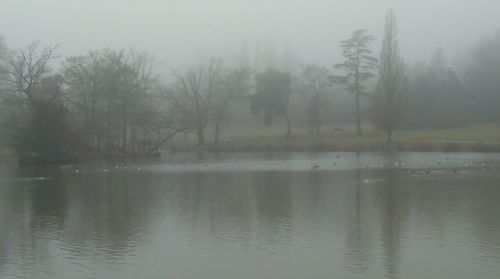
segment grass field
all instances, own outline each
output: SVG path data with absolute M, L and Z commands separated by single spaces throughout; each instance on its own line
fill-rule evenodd
M 365 125 L 363 136 L 355 136 L 354 126 L 335 126 L 323 127 L 321 136 L 310 135 L 305 127 L 294 127 L 292 139 L 285 140 L 285 129 L 279 126 L 271 127 L 252 127 L 228 129 L 224 131 L 218 146 L 211 145 L 212 137 L 208 128 L 206 137 L 207 145 L 204 149 L 215 149 L 229 151 L 286 151 L 290 150 L 305 151 L 336 151 L 379 150 L 393 149 L 419 151 L 500 151 L 500 124 L 481 124 L 452 129 L 426 130 L 401 130 L 395 131 L 392 145 L 386 145 L 385 140 L 385 134 L 381 132 L 376 132 L 369 125 Z M 166 148 L 183 150 L 197 148 L 194 134 L 178 135 Z
M 487 124 L 473 125 L 452 129 L 418 130 L 399 130 L 394 132 L 393 143 L 389 145 L 385 143 L 386 138 L 384 132 L 376 132 L 368 123 L 364 128 L 364 134 L 359 137 L 355 135 L 355 127 L 351 125 L 323 126 L 321 136 L 310 135 L 306 127 L 293 127 L 293 135 L 291 139 L 286 139 L 283 125 L 251 127 L 236 127 L 224 130 L 217 146 L 212 143 L 213 137 L 210 127 L 206 129 L 206 146 L 200 148 L 197 144 L 195 135 L 191 133 L 178 135 L 170 142 L 164 145 L 162 149 L 182 151 L 204 151 L 250 152 L 299 151 L 382 151 L 389 150 L 412 151 L 481 152 L 500 152 L 500 124 Z M 7 157 L 15 154 L 13 150 L 6 148 L 0 148 L 0 157 Z

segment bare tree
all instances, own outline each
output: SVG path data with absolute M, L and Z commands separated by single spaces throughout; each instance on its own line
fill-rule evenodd
M 226 71 L 224 71 L 219 89 L 214 94 L 212 107 L 214 126 L 214 144 L 218 143 L 221 130 L 221 127 L 227 116 L 229 108 L 232 102 L 243 99 L 243 98 L 249 91 L 251 87 L 250 83 L 251 71 L 247 68 L 242 68 Z
M 22 50 L 17 51 L 13 56 L 9 58 L 5 64 L 1 66 L 0 70 L 4 79 L 6 90 L 22 104 L 31 105 L 37 100 L 35 94 L 36 88 L 47 75 L 51 72 L 48 64 L 50 60 L 54 58 L 57 46 L 45 47 L 40 47 L 39 41 L 35 41 Z
M 121 70 L 120 87 L 119 95 L 121 120 L 121 149 L 126 152 L 127 148 L 128 138 L 128 129 L 130 125 L 130 118 L 140 109 L 141 105 L 145 104 L 153 87 L 157 80 L 157 75 L 154 71 L 154 67 L 155 61 L 153 56 L 147 52 L 138 52 L 132 49 L 126 54 L 124 63 Z
M 2 101 L 8 118 L 12 123 L 6 129 L 13 128 L 8 132 L 11 145 L 21 154 L 34 152 L 42 156 L 53 156 L 67 150 L 70 146 L 71 129 L 68 121 L 66 105 L 62 87 L 62 77 L 58 74 L 52 74 L 49 65 L 51 59 L 55 57 L 55 47 L 40 47 L 39 42 L 33 42 L 24 49 L 13 52 L 6 62 L 1 64 L 1 70 L 5 85 L 4 89 L 7 93 Z
M 406 76 L 405 74 L 404 63 L 400 56 L 397 35 L 396 17 L 392 9 L 386 14 L 385 25 L 385 30 L 381 53 L 380 55 L 379 76 L 375 98 L 375 112 L 379 119 L 378 124 L 387 132 L 387 143 L 392 142 L 392 137 L 393 131 L 400 118 L 400 111 L 401 101 L 403 96 Z
M 173 87 L 169 92 L 168 96 L 170 107 L 184 119 L 183 122 L 187 123 L 195 130 L 197 137 L 198 145 L 205 145 L 205 141 L 204 132 L 209 122 L 213 99 L 216 92 L 220 89 L 222 69 L 221 61 L 216 59 L 212 59 L 207 66 L 202 66 L 194 67 L 183 74 L 175 73 L 176 79 Z
M 330 73 L 327 68 L 313 64 L 311 65 L 307 65 L 303 68 L 300 76 L 297 78 L 296 89 L 303 97 L 306 103 L 306 113 L 310 129 L 314 134 L 319 135 L 321 128 L 321 107 L 324 102 L 328 94 L 332 92 L 329 80 Z
M 75 107 L 77 111 L 83 113 L 84 117 L 84 127 L 87 147 L 90 151 L 98 145 L 97 120 L 97 105 L 101 98 L 99 83 L 99 79 L 101 74 L 99 62 L 100 52 L 96 51 L 92 51 L 85 55 L 81 56 L 69 57 L 63 62 L 63 74 L 64 80 L 71 98 L 70 103 Z
M 106 150 L 119 149 L 124 152 L 129 151 L 129 144 L 135 145 L 134 141 L 139 140 L 136 134 L 144 123 L 134 119 L 147 115 L 146 111 L 151 104 L 152 96 L 157 87 L 158 76 L 155 71 L 155 59 L 149 52 L 145 51 L 140 52 L 133 49 L 126 51 L 105 49 L 98 51 L 92 51 L 85 55 L 66 59 L 63 72 L 73 103 L 77 110 L 82 112 L 87 134 L 87 144 L 90 150 L 95 146 L 100 147 L 99 141 L 102 136 L 99 130 L 98 119 L 105 118 L 105 126 L 103 130 L 106 140 Z
M 7 67 L 10 55 L 10 52 L 6 45 L 5 46 L 4 40 L 1 36 L 0 38 L 0 92 L 2 99 L 5 95 L 5 93 L 9 91 L 9 85 L 7 82 L 7 76 L 8 76 L 6 72 L 8 72 L 6 67 Z
M 138 148 L 146 151 L 155 152 L 179 133 L 187 132 L 189 128 L 180 114 L 169 106 L 170 96 L 170 91 L 161 86 L 155 86 L 145 101 L 147 102 L 140 106 L 138 111 L 134 115 L 132 120 L 133 124 L 136 128 L 132 134 L 133 139 L 132 142 Z
M 367 30 L 358 30 L 353 32 L 352 37 L 341 42 L 341 46 L 343 50 L 343 55 L 346 60 L 343 63 L 335 65 L 335 68 L 343 71 L 346 73 L 341 76 L 332 76 L 331 78 L 333 82 L 343 85 L 348 92 L 355 95 L 355 99 L 356 129 L 357 135 L 361 135 L 362 131 L 361 126 L 361 116 L 360 97 L 366 94 L 363 82 L 373 77 L 374 77 L 373 71 L 377 68 L 377 59 L 371 55 L 372 51 L 368 47 L 369 43 L 375 40 L 373 36 L 367 34 Z

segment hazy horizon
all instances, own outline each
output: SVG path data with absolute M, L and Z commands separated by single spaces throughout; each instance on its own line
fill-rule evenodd
M 117 49 L 133 47 L 152 51 L 163 66 L 169 68 L 182 67 L 210 56 L 230 58 L 237 56 L 246 41 L 251 51 L 257 42 L 267 42 L 279 53 L 288 48 L 305 63 L 315 63 L 330 66 L 338 62 L 340 58 L 339 42 L 349 36 L 353 30 L 367 28 L 377 39 L 372 46 L 376 54 L 380 47 L 385 11 L 390 8 L 394 9 L 397 16 L 402 56 L 411 63 L 428 59 L 430 54 L 438 47 L 442 47 L 451 61 L 478 40 L 491 35 L 500 28 L 497 13 L 500 8 L 500 2 L 459 0 L 412 1 L 364 0 L 316 0 L 312 1 L 296 0 L 277 0 L 272 2 L 261 0 L 248 1 L 240 0 L 215 0 L 211 1 L 179 0 L 160 1 L 156 0 L 128 1 L 108 0 L 104 1 L 90 0 L 48 0 L 44 1 L 24 0 L 1 0 L 0 34 L 10 48 L 22 48 L 35 39 L 45 44 L 59 44 L 58 55 L 67 56 L 83 54 L 91 49 L 112 48 Z

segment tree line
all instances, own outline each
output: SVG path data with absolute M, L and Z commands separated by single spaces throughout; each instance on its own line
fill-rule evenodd
M 324 120 L 325 103 L 331 102 L 333 94 L 350 93 L 353 97 L 356 135 L 363 134 L 362 124 L 369 119 L 377 129 L 385 131 L 388 143 L 392 141 L 394 130 L 405 128 L 449 128 L 471 123 L 500 121 L 500 32 L 493 37 L 482 41 L 469 51 L 460 70 L 453 69 L 448 63 L 442 50 L 437 50 L 429 62 L 409 66 L 405 64 L 399 50 L 397 27 L 395 13 L 391 10 L 386 14 L 381 53 L 377 56 L 370 50 L 376 38 L 364 29 L 354 31 L 350 37 L 340 43 L 343 61 L 329 66 L 305 64 L 297 74 L 270 68 L 257 72 L 249 67 L 228 67 L 219 59 L 212 59 L 207 63 L 193 66 L 184 71 L 174 71 L 169 82 L 161 79 L 153 55 L 147 51 L 102 49 L 63 59 L 57 64 L 56 46 L 43 47 L 39 42 L 33 42 L 24 49 L 10 50 L 0 40 L 0 73 L 1 129 L 3 141 L 20 152 L 48 153 L 73 151 L 98 152 L 153 152 L 180 133 L 195 133 L 198 145 L 207 144 L 206 129 L 213 129 L 211 142 L 218 145 L 226 121 L 231 118 L 231 108 L 236 104 L 249 104 L 249 111 L 261 119 L 265 125 L 273 125 L 273 118 L 283 118 L 286 124 L 286 139 L 293 136 L 289 105 L 291 98 L 299 98 L 302 104 L 304 120 L 312 135 L 320 135 L 322 125 L 330 120 Z

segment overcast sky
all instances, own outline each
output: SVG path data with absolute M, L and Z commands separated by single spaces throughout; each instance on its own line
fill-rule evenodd
M 437 47 L 442 46 L 449 56 L 453 56 L 481 38 L 491 35 L 500 28 L 500 0 L 494 0 L 0 0 L 0 34 L 11 48 L 21 47 L 36 39 L 45 44 L 60 43 L 59 54 L 64 56 L 81 54 L 91 49 L 132 47 L 152 50 L 164 64 L 173 67 L 189 63 L 202 56 L 239 51 L 243 41 L 253 42 L 264 39 L 272 42 L 278 50 L 288 45 L 299 54 L 303 61 L 332 65 L 338 62 L 339 56 L 338 44 L 355 29 L 366 28 L 379 39 L 374 45 L 374 51 L 379 49 L 385 11 L 392 6 L 397 13 L 402 53 L 408 61 L 424 59 Z

